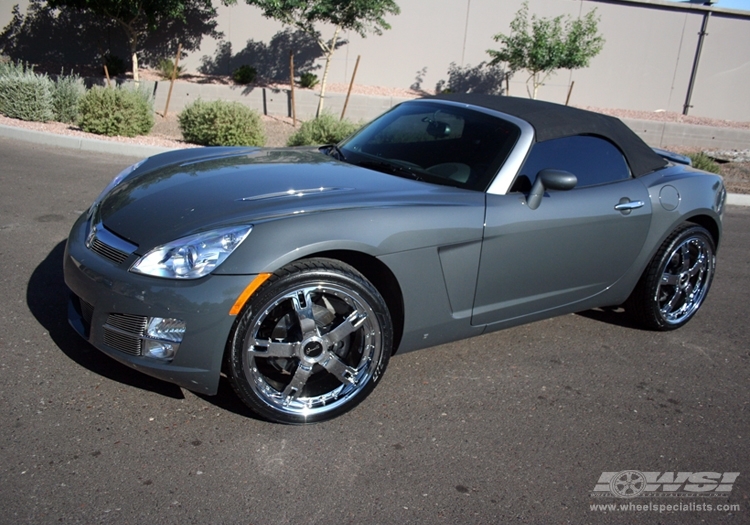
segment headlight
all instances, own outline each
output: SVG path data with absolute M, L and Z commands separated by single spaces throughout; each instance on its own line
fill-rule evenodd
M 126 168 L 117 175 L 105 188 L 94 201 L 89 210 L 88 216 L 91 216 L 101 201 L 121 182 L 129 175 L 143 164 L 148 159 L 144 159 Z
M 178 279 L 196 279 L 207 275 L 219 266 L 242 242 L 252 230 L 252 226 L 243 226 L 215 230 L 186 237 L 155 248 L 135 262 L 130 270 L 134 272 L 159 277 Z

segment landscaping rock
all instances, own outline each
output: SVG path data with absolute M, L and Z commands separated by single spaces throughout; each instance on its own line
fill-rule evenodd
M 719 150 L 705 151 L 704 153 L 709 157 L 718 162 L 750 162 L 750 149 L 743 150 Z

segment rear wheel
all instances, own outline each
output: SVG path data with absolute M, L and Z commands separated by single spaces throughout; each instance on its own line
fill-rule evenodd
M 253 410 L 269 420 L 290 424 L 303 424 L 331 419 L 353 408 L 370 393 L 386 369 L 392 349 L 393 332 L 387 306 L 375 287 L 352 267 L 331 259 L 312 259 L 291 264 L 278 271 L 257 291 L 241 314 L 232 337 L 228 358 L 230 382 L 241 399 Z
M 715 244 L 709 232 L 701 226 L 690 224 L 684 224 L 673 232 L 662 245 L 645 271 L 626 306 L 636 321 L 647 328 L 664 331 L 679 328 L 688 322 L 700 308 L 709 290 L 715 270 Z

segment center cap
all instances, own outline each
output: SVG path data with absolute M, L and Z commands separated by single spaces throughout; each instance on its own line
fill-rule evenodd
M 689 282 L 690 276 L 688 272 L 683 272 L 680 276 L 680 286 L 684 288 Z
M 306 357 L 311 358 L 317 358 L 322 354 L 324 349 L 323 345 L 320 341 L 314 340 L 309 342 L 303 347 L 303 351 Z

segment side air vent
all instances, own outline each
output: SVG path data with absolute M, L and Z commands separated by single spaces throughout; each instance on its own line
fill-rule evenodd
M 88 325 L 90 325 L 92 320 L 94 308 L 91 304 L 87 302 L 82 299 L 78 298 L 79 302 L 81 316 Z

